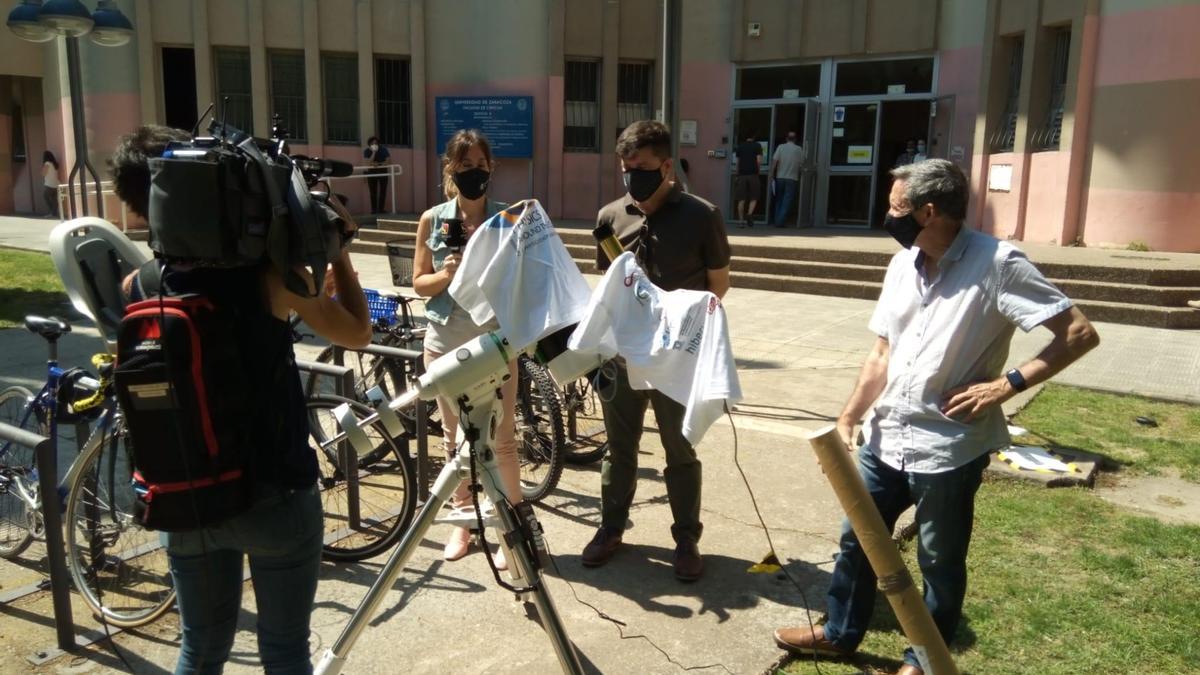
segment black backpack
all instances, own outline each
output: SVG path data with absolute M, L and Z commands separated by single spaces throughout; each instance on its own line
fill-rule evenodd
M 151 261 L 139 271 L 139 282 L 146 299 L 128 305 L 118 330 L 114 388 L 125 417 L 134 465 L 134 489 L 139 498 L 134 511 L 146 528 L 167 531 L 189 531 L 221 522 L 248 509 L 253 496 L 254 425 L 256 421 L 256 388 L 247 376 L 246 358 L 237 332 L 247 328 L 243 308 L 221 307 L 205 294 L 172 295 L 162 284 L 160 262 Z

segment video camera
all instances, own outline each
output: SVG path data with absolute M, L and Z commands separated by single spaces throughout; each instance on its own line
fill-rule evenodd
M 149 210 L 150 246 L 161 258 L 200 266 L 239 267 L 269 261 L 282 275 L 290 291 L 306 297 L 321 291 L 326 265 L 336 260 L 354 235 L 328 203 L 328 192 L 312 190 L 325 177 L 349 176 L 354 168 L 348 163 L 288 154 L 285 131 L 276 116 L 271 139 L 256 138 L 214 118 L 206 136 L 197 136 L 194 129 L 191 141 L 169 143 L 161 158 L 150 159 L 151 183 Z M 307 269 L 313 277 L 313 288 L 294 271 L 298 266 Z

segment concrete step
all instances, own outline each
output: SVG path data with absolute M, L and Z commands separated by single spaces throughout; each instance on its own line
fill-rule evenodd
M 1069 297 L 1078 301 L 1095 301 L 1167 307 L 1184 308 L 1189 300 L 1200 299 L 1200 287 L 1185 287 L 1163 286 L 1070 279 L 1050 279 Z
M 1181 329 L 1200 329 L 1200 310 L 1184 307 L 1159 307 L 1126 303 L 1097 301 L 1080 301 L 1076 304 L 1090 320 L 1160 328 Z

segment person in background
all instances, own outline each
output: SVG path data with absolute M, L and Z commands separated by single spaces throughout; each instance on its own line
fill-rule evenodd
M 627 194 L 600 209 L 596 225 L 610 225 L 625 249 L 635 248 L 649 280 L 664 291 L 683 289 L 708 291 L 720 298 L 729 290 L 730 250 L 720 209 L 698 197 L 682 192 L 675 179 L 669 132 L 664 124 L 654 121 L 636 121 L 624 130 L 616 142 Z M 677 579 L 688 582 L 700 579 L 705 565 L 697 546 L 703 527 L 700 519 L 702 466 L 694 448 L 684 437 L 682 427 L 686 407 L 656 390 L 632 389 L 624 360 L 613 360 L 614 372 L 611 392 L 600 395 L 609 446 L 601 468 L 601 525 L 581 554 L 582 565 L 589 567 L 603 566 L 621 545 L 637 483 L 639 446 L 647 407 L 652 405 L 667 463 L 663 475 L 673 518 L 671 533 L 676 543 L 672 566 Z M 598 247 L 596 261 L 600 271 L 609 268 L 608 257 Z
M 478 130 L 460 130 L 448 141 L 443 159 L 443 191 L 447 200 L 427 210 L 419 220 L 414 258 L 413 289 L 425 299 L 425 315 L 429 321 L 424 343 L 424 358 L 427 365 L 440 356 L 485 333 L 500 328 L 495 318 L 482 326 L 475 324 L 468 312 L 455 301 L 448 291 L 462 260 L 462 250 L 452 250 L 446 241 L 449 230 L 448 220 L 460 219 L 467 238 L 490 217 L 504 209 L 505 204 L 486 198 L 495 166 L 490 141 Z M 504 491 L 514 506 L 522 500 L 515 433 L 516 359 L 509 363 L 511 377 L 502 386 L 503 416 L 498 431 L 495 451 Z M 440 396 L 437 401 L 444 432 L 444 451 L 451 457 L 458 447 L 459 411 L 453 402 Z M 444 547 L 443 556 L 448 561 L 458 560 L 469 553 L 471 540 L 469 528 L 455 526 Z M 457 508 L 469 508 L 471 500 L 467 485 L 463 484 L 452 497 L 451 504 Z M 498 568 L 507 569 L 502 549 L 495 558 Z
M 916 150 L 913 159 L 914 163 L 923 161 L 928 159 L 927 152 L 926 143 L 924 139 L 919 139 L 916 144 Z
M 896 168 L 884 228 L 904 247 L 891 260 L 869 328 L 876 336 L 854 389 L 835 426 L 849 450 L 860 418 L 865 439 L 857 454 L 858 469 L 886 527 L 892 528 L 902 512 L 914 505 L 919 528 L 917 557 L 924 583 L 924 600 L 943 639 L 949 646 L 958 630 L 967 588 L 967 556 L 973 527 L 975 496 L 992 451 L 1010 444 L 1002 403 L 1031 386 L 1044 382 L 1094 348 L 1100 339 L 1085 315 L 1013 245 L 965 225 L 970 183 L 959 167 L 944 159 L 933 159 Z M 779 628 L 774 635 L 777 646 L 797 654 L 843 657 L 853 654 L 867 632 L 877 594 L 876 577 L 848 520 L 844 524 L 827 597 L 828 621 L 822 626 Z M 1018 367 L 1002 371 L 1016 327 L 1027 333 L 1040 325 L 1050 330 L 1053 339 L 1037 356 Z M 897 675 L 923 675 L 916 652 L 910 648 Z
M 909 138 L 906 142 L 904 151 L 897 158 L 893 167 L 899 167 L 911 164 L 914 162 L 917 150 L 917 145 L 916 140 Z
M 59 164 L 51 150 L 44 150 L 43 157 L 42 173 L 43 177 L 43 194 L 45 202 L 51 216 L 60 218 L 58 201 L 59 173 Z
M 760 196 L 760 187 L 759 176 L 762 159 L 763 150 L 761 145 L 755 141 L 753 136 L 747 136 L 744 142 L 738 145 L 735 151 L 737 162 L 737 172 L 734 187 L 734 200 L 736 201 L 737 217 L 740 222 L 739 227 L 753 228 L 753 214 Z
M 369 193 L 371 214 L 380 214 L 386 212 L 386 201 L 389 180 L 388 170 L 385 166 L 390 158 L 390 153 L 387 148 L 380 144 L 380 139 L 376 136 L 371 136 L 368 140 L 363 155 L 370 167 L 366 172 L 373 175 L 367 179 Z
M 777 227 L 785 227 L 788 214 L 796 197 L 800 172 L 803 159 L 803 149 L 796 144 L 797 133 L 789 130 L 786 142 L 777 147 L 769 165 L 768 184 L 772 185 L 775 200 L 773 224 Z

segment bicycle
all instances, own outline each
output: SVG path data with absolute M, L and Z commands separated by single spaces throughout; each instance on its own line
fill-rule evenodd
M 567 447 L 563 421 L 561 396 L 546 368 L 528 357 L 521 357 L 518 366 L 515 434 L 517 439 L 523 498 L 532 501 L 541 500 L 556 487 L 564 467 L 563 450 Z M 414 386 L 419 373 L 410 360 L 391 358 L 331 345 L 318 355 L 317 362 L 349 366 L 355 374 L 354 399 L 364 403 L 369 402 L 368 391 L 378 386 L 384 397 L 390 399 Z M 417 298 L 396 293 L 364 289 L 377 339 L 375 344 L 414 351 L 422 351 L 425 328 L 416 325 L 412 304 Z M 443 432 L 436 406 L 427 407 L 427 433 L 441 440 Z M 407 433 L 415 437 L 415 413 L 403 412 L 401 418 Z M 321 376 L 314 374 L 308 378 L 306 389 L 310 396 L 320 392 Z
M 585 376 L 563 387 L 563 407 L 566 418 L 566 434 L 568 442 L 564 458 L 566 462 L 575 465 L 586 465 L 600 460 L 606 452 L 608 445 L 601 404 L 596 384 Z
M 110 388 L 112 356 L 100 353 L 91 359 L 99 373 L 98 381 L 77 370 L 64 371 L 57 364 L 57 340 L 71 328 L 60 319 L 29 316 L 25 321 L 26 328 L 48 341 L 47 381 L 37 395 L 18 385 L 0 392 L 0 420 L 50 437 L 56 453 L 59 422 L 96 422 L 96 426 L 59 485 L 59 509 L 65 496 L 67 565 L 70 575 L 92 613 L 103 622 L 125 628 L 136 627 L 157 619 L 174 604 L 174 592 L 164 549 L 160 546 L 158 534 L 141 527 L 133 513 L 132 467 L 126 450 L 122 465 L 115 462 L 116 452 L 109 453 L 108 472 L 102 476 L 104 449 L 124 443 L 124 425 Z M 4 557 L 16 557 L 40 534 L 43 496 L 38 493 L 36 457 L 19 455 L 14 445 L 0 447 L 0 524 Z

